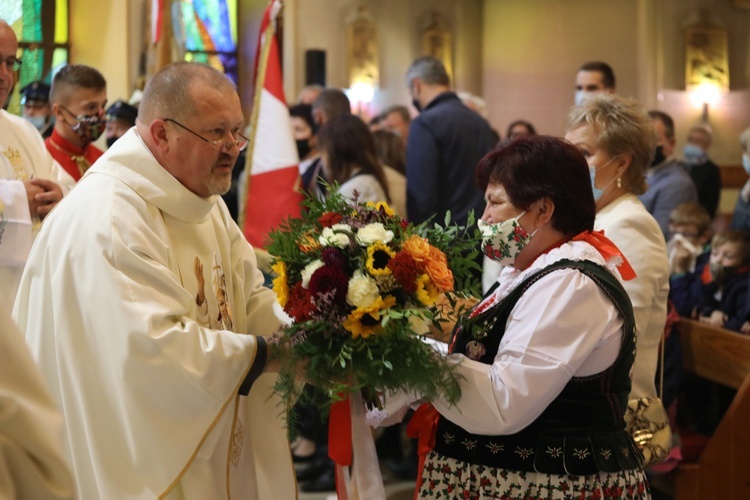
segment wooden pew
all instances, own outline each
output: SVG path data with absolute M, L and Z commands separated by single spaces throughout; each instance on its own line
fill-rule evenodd
M 674 495 L 674 500 L 739 500 L 750 499 L 750 337 L 687 319 L 681 319 L 678 327 L 681 337 L 685 370 L 716 382 L 738 389 L 737 394 L 716 430 L 696 463 L 681 463 L 676 472 Z

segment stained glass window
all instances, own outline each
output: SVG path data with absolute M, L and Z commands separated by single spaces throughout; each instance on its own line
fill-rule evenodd
M 181 17 L 184 30 L 185 60 L 206 63 L 224 72 L 237 84 L 238 80 L 237 61 L 237 0 L 192 0 L 179 2 L 176 6 L 181 9 Z
M 53 75 L 68 62 L 69 45 L 68 34 L 68 0 L 3 0 L 0 4 L 0 17 L 11 25 L 18 39 L 19 45 L 18 57 L 22 59 L 23 63 L 17 76 L 15 88 L 9 100 L 8 106 L 9 112 L 20 113 L 20 89 L 34 80 L 43 80 L 50 84 Z

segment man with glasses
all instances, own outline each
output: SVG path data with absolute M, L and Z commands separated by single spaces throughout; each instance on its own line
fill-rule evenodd
M 248 140 L 241 135 L 244 119 L 237 91 L 229 78 L 207 65 L 180 62 L 162 69 L 146 85 L 135 125 L 102 156 L 51 218 L 59 223 L 45 225 L 30 258 L 14 315 L 63 410 L 69 432 L 65 444 L 73 461 L 80 499 L 137 497 L 295 499 L 296 486 L 279 399 L 273 393 L 279 355 L 262 336 L 274 333 L 280 324 L 273 311 L 276 295 L 264 286 L 254 253 L 219 196 L 230 188 L 233 165 Z
M 73 186 L 74 182 L 53 159 L 46 150 L 41 136 L 33 124 L 22 118 L 0 109 L 0 179 L 0 302 L 4 302 L 9 309 L 13 306 L 19 281 L 31 246 L 42 221 L 51 210 Z M 5 105 L 13 88 L 21 62 L 17 57 L 18 45 L 15 33 L 5 21 L 0 20 L 0 107 Z
M 50 94 L 50 100 L 55 118 L 55 123 L 52 135 L 44 141 L 50 153 L 77 182 L 93 163 L 102 155 L 102 151 L 93 144 L 105 131 L 107 121 L 105 114 L 107 100 L 106 81 L 99 71 L 91 67 L 83 65 L 66 65 L 53 78 Z

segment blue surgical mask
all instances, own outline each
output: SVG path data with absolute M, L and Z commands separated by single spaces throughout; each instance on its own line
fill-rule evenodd
M 595 182 L 596 172 L 601 169 L 605 167 L 614 160 L 618 156 L 615 156 L 599 167 L 589 165 L 590 176 L 592 189 L 595 201 L 599 199 L 603 194 L 604 190 L 611 184 L 616 180 L 614 178 L 602 188 L 600 189 L 595 186 Z
M 595 184 L 595 180 L 596 170 L 590 167 L 589 169 L 590 173 L 591 184 L 594 198 L 596 202 L 603 194 L 603 190 L 601 189 L 596 188 Z
M 746 154 L 743 154 L 742 161 L 743 166 L 746 172 L 750 175 L 750 155 Z
M 575 105 L 580 105 L 585 102 L 588 98 L 595 94 L 595 92 L 591 92 L 583 90 L 579 90 L 575 92 L 574 99 Z
M 706 154 L 704 150 L 699 146 L 693 144 L 687 143 L 684 147 L 683 151 L 686 163 L 690 165 L 698 165 L 704 163 L 706 160 Z
M 40 133 L 44 130 L 47 124 L 47 118 L 43 116 L 26 116 L 25 119 L 34 125 L 34 126 Z

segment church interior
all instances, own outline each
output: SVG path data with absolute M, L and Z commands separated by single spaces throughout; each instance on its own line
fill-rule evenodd
M 598 1 L 448 0 L 380 1 L 334 0 L 284 0 L 280 34 L 285 94 L 290 105 L 306 82 L 305 52 L 312 50 L 325 52 L 324 77 L 325 86 L 351 88 L 347 73 L 347 23 L 363 7 L 376 28 L 378 78 L 370 102 L 363 103 L 366 113 L 374 114 L 393 104 L 408 104 L 410 100 L 404 77 L 409 63 L 424 52 L 423 35 L 436 22 L 445 32 L 451 51 L 451 69 L 454 89 L 480 95 L 486 102 L 489 123 L 499 130 L 515 119 L 523 118 L 535 124 L 540 133 L 562 135 L 566 114 L 573 101 L 575 72 L 584 61 L 605 60 L 616 72 L 618 93 L 638 100 L 648 108 L 664 110 L 675 118 L 679 150 L 685 138 L 678 132 L 706 118 L 714 130 L 713 158 L 722 166 L 739 166 L 740 151 L 736 136 L 745 128 L 750 104 L 749 10 L 747 0 L 666 0 Z M 2 7 L 4 17 L 20 18 L 23 4 L 56 4 L 68 14 L 55 22 L 66 25 L 63 35 L 57 34 L 52 46 L 65 46 L 69 62 L 92 65 L 107 78 L 109 101 L 130 97 L 156 63 L 149 37 L 149 11 L 154 3 L 143 0 L 106 1 L 88 0 L 58 0 L 38 2 L 11 0 Z M 199 3 L 214 8 L 225 4 L 231 31 L 226 47 L 236 55 L 237 81 L 246 115 L 251 107 L 252 81 L 261 19 L 267 2 L 260 0 L 172 2 L 195 15 Z M 697 26 L 721 31 L 725 41 L 719 57 L 728 72 L 711 95 L 707 115 L 703 117 L 703 102 L 689 88 L 687 33 Z M 21 79 L 41 78 L 42 69 L 24 66 Z M 171 53 L 160 57 L 179 56 L 180 49 L 173 47 Z M 43 46 L 51 41 L 29 40 Z
M 689 126 L 706 122 L 713 131 L 712 159 L 722 167 L 723 188 L 719 212 L 730 213 L 743 183 L 738 135 L 746 127 L 750 106 L 750 29 L 750 11 L 747 0 L 573 0 L 464 0 L 364 1 L 352 0 L 285 0 L 278 35 L 282 52 L 284 89 L 289 105 L 308 81 L 349 90 L 356 81 L 349 68 L 347 28 L 358 15 L 365 16 L 375 28 L 374 39 L 376 74 L 366 79 L 365 91 L 353 96 L 358 113 L 371 117 L 391 106 L 411 102 L 404 78 L 409 63 L 428 49 L 427 40 L 435 30 L 445 46 L 454 89 L 480 96 L 486 104 L 487 119 L 496 130 L 502 131 L 513 121 L 521 118 L 534 124 L 539 133 L 562 136 L 568 109 L 573 103 L 576 68 L 588 60 L 606 61 L 616 73 L 618 94 L 636 99 L 649 109 L 663 110 L 675 120 L 678 152 L 683 147 Z M 65 49 L 61 60 L 23 66 L 20 82 L 50 77 L 49 71 L 62 60 L 96 67 L 107 79 L 109 101 L 128 99 L 160 63 L 184 58 L 207 61 L 208 57 L 194 51 L 228 52 L 235 73 L 245 115 L 249 118 L 252 104 L 254 67 L 261 21 L 267 2 L 260 0 L 166 2 L 183 22 L 163 18 L 165 41 L 153 42 L 150 13 L 154 3 L 143 0 L 104 1 L 92 0 L 44 0 L 39 15 L 55 3 L 58 19 L 46 22 L 47 38 L 27 41 L 37 47 Z M 705 85 L 692 74 L 701 71 L 688 63 L 695 52 L 688 40 L 695 29 L 715 34 L 720 77 L 709 75 Z M 212 12 L 226 12 L 225 20 L 231 33 L 216 28 L 216 33 L 201 32 L 192 18 Z M 4 2 L 3 15 L 15 20 L 23 16 L 23 5 L 36 3 L 17 0 Z M 19 93 L 11 96 L 9 108 L 18 111 Z M 184 31 L 175 37 L 174 26 Z
M 325 85 L 348 89 L 346 22 L 363 6 L 377 28 L 377 63 L 380 75 L 367 111 L 373 113 L 393 103 L 409 102 L 403 75 L 410 61 L 423 53 L 423 33 L 437 22 L 450 38 L 453 83 L 456 90 L 471 92 L 486 99 L 489 122 L 501 128 L 518 116 L 538 124 L 542 133 L 561 134 L 567 109 L 572 102 L 572 83 L 577 67 L 586 60 L 606 60 L 616 72 L 619 93 L 640 100 L 645 106 L 664 110 L 686 126 L 702 119 L 702 104 L 686 87 L 687 32 L 693 27 L 710 27 L 724 32 L 723 65 L 729 69 L 717 95 L 712 96 L 708 118 L 716 133 L 716 159 L 723 165 L 737 162 L 738 148 L 735 138 L 743 126 L 748 106 L 748 10 L 746 0 L 635 1 L 594 1 L 448 0 L 384 1 L 328 0 L 286 0 L 282 12 L 282 34 L 284 86 L 290 104 L 306 81 L 305 54 L 308 50 L 325 51 Z M 53 43 L 67 48 L 69 61 L 97 67 L 107 79 L 112 99 L 130 96 L 147 72 L 149 44 L 150 1 L 134 0 L 102 2 L 91 0 L 54 0 L 40 4 L 59 4 L 58 11 L 66 10 L 66 33 Z M 232 32 L 226 46 L 237 55 L 236 71 L 245 109 L 249 109 L 258 32 L 266 2 L 258 0 L 205 1 L 206 6 L 226 5 Z M 13 0 L 3 6 L 9 18 L 19 18 L 25 1 Z M 195 12 L 190 6 L 204 2 L 176 2 Z

